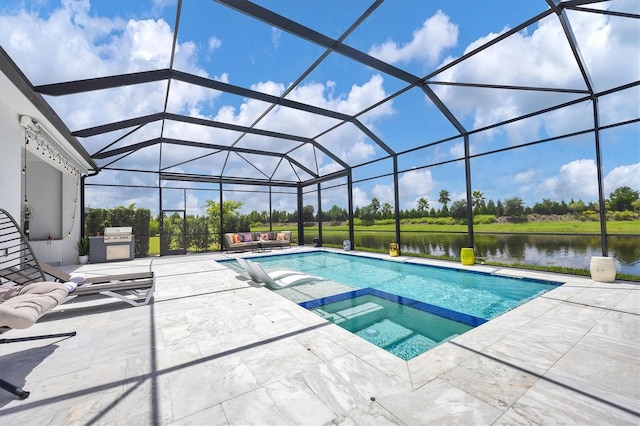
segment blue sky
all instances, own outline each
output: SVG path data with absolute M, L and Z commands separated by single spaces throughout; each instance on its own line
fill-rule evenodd
M 175 22 L 176 1 L 3 1 L 0 5 L 0 43 L 35 85 L 167 67 Z M 420 2 L 385 1 L 367 20 L 345 39 L 344 43 L 418 76 L 426 76 L 476 47 L 547 9 L 546 1 L 457 0 Z M 280 96 L 325 50 L 208 0 L 184 0 L 175 69 Z M 472 159 L 471 166 L 473 189 L 482 191 L 487 201 L 521 196 L 527 206 L 543 199 L 597 201 L 594 134 L 586 134 Z M 434 76 L 431 80 L 586 90 L 555 14 L 468 60 Z M 597 92 L 640 80 L 640 20 L 591 13 L 568 11 L 571 25 Z M 333 53 L 286 96 L 290 99 L 353 115 L 407 86 L 404 82 Z M 397 153 L 457 135 L 456 129 L 419 89 L 412 89 L 358 118 Z M 511 118 L 585 96 L 581 93 L 498 90 L 432 85 L 434 91 L 467 130 L 480 129 Z M 399 156 L 400 208 L 413 208 L 422 196 L 436 209 L 439 191 L 446 188 L 453 200 L 465 197 L 464 167 L 462 138 Z M 152 83 L 135 87 L 47 99 L 72 130 L 163 110 L 165 83 Z M 587 129 L 593 126 L 592 102 L 584 102 L 567 108 L 471 135 L 471 153 L 479 154 Z M 267 109 L 263 102 L 176 83 L 169 99 L 168 111 L 248 126 Z M 370 5 L 370 1 L 264 1 L 255 2 L 332 38 L 338 38 Z M 622 185 L 640 190 L 640 125 L 634 124 L 601 132 L 606 195 Z M 166 146 L 162 151 L 162 167 L 213 175 L 224 166 L 225 173 L 257 177 L 291 178 L 294 172 L 271 159 L 246 156 L 256 167 L 240 158 L 215 155 L 182 165 L 198 151 Z M 384 151 L 352 125 L 316 139 L 340 159 L 354 166 L 385 157 Z M 336 123 L 282 107 L 270 113 L 255 126 L 314 138 Z M 636 87 L 600 99 L 600 119 L 603 124 L 640 118 L 640 88 Z M 94 207 L 135 204 L 157 210 L 156 192 L 137 189 L 89 189 L 86 203 Z M 365 206 L 374 198 L 393 204 L 391 177 L 358 182 L 354 190 L 355 206 Z M 173 123 L 165 127 L 166 136 L 230 144 L 238 135 L 220 130 L 214 137 L 191 125 Z M 306 166 L 326 174 L 339 168 L 329 157 L 302 146 L 290 155 Z M 157 185 L 154 175 L 104 171 L 88 182 Z M 148 148 L 119 161 L 113 166 L 158 169 L 159 149 Z M 267 147 L 282 152 L 295 147 L 292 142 L 247 136 L 238 144 L 248 148 Z M 390 159 L 353 170 L 356 181 L 392 171 Z M 214 192 L 187 191 L 187 211 L 202 214 L 205 199 L 218 199 Z M 640 1 L 616 0 L 588 6 L 640 14 Z M 244 211 L 266 209 L 265 196 L 237 191 L 233 197 L 244 202 Z M 94 152 L 127 131 L 80 140 L 89 152 Z M 345 188 L 325 192 L 322 207 L 346 206 Z M 180 208 L 185 194 L 181 191 L 165 191 L 164 208 Z M 274 209 L 295 210 L 295 196 L 275 194 Z M 157 131 L 152 124 L 145 131 L 126 138 L 120 144 L 134 143 Z M 316 204 L 316 196 L 310 193 L 304 204 Z

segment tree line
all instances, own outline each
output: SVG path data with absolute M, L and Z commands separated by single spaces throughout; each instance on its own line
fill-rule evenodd
M 599 203 L 571 199 L 568 203 L 564 200 L 558 201 L 545 198 L 531 206 L 526 206 L 521 197 L 513 197 L 495 201 L 490 198 L 487 202 L 482 191 L 474 190 L 472 194 L 472 206 L 474 215 L 492 215 L 496 217 L 519 217 L 531 214 L 545 215 L 588 214 L 597 215 L 599 211 Z M 449 191 L 443 189 L 439 193 L 438 203 L 442 206 L 438 208 L 430 206 L 428 200 L 422 197 L 417 200 L 416 207 L 411 209 L 399 210 L 399 219 L 412 219 L 429 217 L 434 218 L 444 218 L 465 219 L 467 215 L 467 205 L 466 200 L 457 200 L 450 204 L 451 200 Z M 640 192 L 626 186 L 615 189 L 606 201 L 606 210 L 610 212 L 630 212 L 632 217 L 636 213 L 640 213 Z M 395 219 L 394 207 L 389 202 L 381 203 L 378 198 L 373 198 L 368 206 L 355 208 L 353 217 L 366 223 L 376 220 Z M 346 222 L 349 218 L 348 211 L 334 204 L 330 209 L 321 211 L 321 221 L 326 222 Z M 290 213 L 283 211 L 272 211 L 272 223 L 297 222 L 297 211 Z M 248 216 L 250 223 L 268 223 L 269 219 L 267 210 L 262 212 L 252 211 Z M 302 218 L 303 222 L 312 222 L 320 220 L 312 205 L 303 207 Z
M 585 202 L 581 200 L 557 201 L 545 198 L 531 206 L 526 206 L 520 196 L 495 201 L 490 199 L 486 201 L 482 191 L 474 190 L 472 194 L 473 215 L 491 215 L 497 217 L 520 217 L 532 214 L 544 215 L 589 214 L 597 216 L 599 212 L 599 202 Z M 431 207 L 427 198 L 422 197 L 417 200 L 416 207 L 399 211 L 399 219 L 440 218 L 467 219 L 467 204 L 465 200 L 457 200 L 452 203 L 449 191 L 444 189 L 439 192 L 438 203 L 442 204 L 439 208 Z M 606 210 L 610 212 L 621 212 L 640 213 L 640 192 L 625 186 L 615 189 L 606 201 Z M 239 220 L 243 225 L 250 224 L 267 224 L 270 220 L 268 211 L 264 210 L 260 212 L 255 210 L 245 215 L 238 212 L 242 205 L 242 202 L 224 201 L 224 215 L 230 222 L 223 227 L 231 232 Z M 355 208 L 353 216 L 364 224 L 372 224 L 376 220 L 395 219 L 394 207 L 389 202 L 381 203 L 378 198 L 373 198 L 368 205 Z M 347 209 L 334 205 L 329 209 L 321 211 L 321 218 L 311 204 L 302 209 L 302 222 L 309 223 L 318 221 L 329 222 L 345 222 L 350 219 Z M 273 210 L 271 216 L 271 223 L 298 223 L 298 210 L 292 212 Z M 219 204 L 212 201 L 207 201 L 207 215 L 214 220 L 219 214 Z M 623 218 L 631 218 L 636 215 L 632 214 Z
M 496 201 L 490 200 L 486 201 L 483 193 L 476 189 L 472 193 L 473 215 L 485 215 L 518 217 L 530 214 L 549 215 L 558 215 L 591 213 L 596 215 L 599 211 L 599 203 L 595 202 L 586 203 L 582 200 L 556 201 L 545 198 L 531 206 L 526 206 L 520 197 L 514 197 Z M 438 208 L 431 207 L 428 200 L 423 197 L 419 198 L 415 208 L 399 211 L 399 219 L 412 219 L 429 217 L 436 218 L 450 217 L 456 219 L 465 219 L 467 215 L 467 204 L 465 200 L 456 200 L 449 206 L 451 200 L 450 193 L 444 189 L 440 191 L 438 201 L 442 206 Z M 639 192 L 625 186 L 619 188 L 612 192 L 606 202 L 606 210 L 612 212 L 640 212 L 640 201 Z M 365 223 L 377 220 L 394 219 L 395 213 L 392 205 L 387 202 L 381 204 L 378 198 L 373 198 L 368 206 L 358 207 L 354 210 L 354 218 L 359 219 Z M 349 218 L 348 211 L 334 204 L 330 209 L 322 211 L 320 219 L 324 222 L 346 222 Z M 297 211 L 290 213 L 274 210 L 271 218 L 273 223 L 298 222 Z M 269 223 L 268 211 L 258 212 L 253 211 L 247 215 L 250 223 Z M 314 222 L 320 220 L 313 206 L 309 205 L 303 208 L 302 217 L 303 222 Z

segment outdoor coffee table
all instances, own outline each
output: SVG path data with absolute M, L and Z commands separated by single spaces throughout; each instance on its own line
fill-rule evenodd
M 269 252 L 273 249 L 272 248 L 271 246 L 264 246 L 262 242 L 258 242 L 257 245 L 256 250 L 253 251 L 258 253 L 263 252 Z

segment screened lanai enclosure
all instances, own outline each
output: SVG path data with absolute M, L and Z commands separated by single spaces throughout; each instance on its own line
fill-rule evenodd
M 587 268 L 590 256 L 614 256 L 623 271 L 640 276 L 640 238 L 638 194 L 640 187 L 640 2 L 632 0 L 427 1 L 276 1 L 198 0 L 113 2 L 51 2 L 48 9 L 2 6 L 2 46 L 99 167 L 99 172 L 82 178 L 84 210 L 136 205 L 160 220 L 159 237 L 177 236 L 163 254 L 190 251 L 183 234 L 213 231 L 212 242 L 220 242 L 228 200 L 237 204 L 235 214 L 252 215 L 251 227 L 294 230 L 296 243 L 341 247 L 346 239 L 357 249 L 385 251 L 395 241 L 403 254 L 458 258 L 461 247 L 473 247 L 479 259 L 509 263 Z M 189 229 L 196 218 L 204 220 L 204 230 Z

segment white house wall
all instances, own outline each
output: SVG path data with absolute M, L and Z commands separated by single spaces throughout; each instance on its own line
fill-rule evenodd
M 34 209 L 31 228 L 38 233 L 30 240 L 39 261 L 55 264 L 78 264 L 78 255 L 75 246 L 81 235 L 80 206 L 80 190 L 77 176 L 67 172 L 60 171 L 31 153 L 27 169 L 27 200 Z M 12 88 L 7 88 L 5 79 L 0 94 L 0 207 L 6 210 L 22 225 L 22 210 L 24 202 L 24 182 L 22 173 L 24 149 L 25 130 L 20 124 L 20 115 L 38 116 L 35 106 L 26 104 L 23 99 L 17 102 L 9 101 L 16 93 L 9 93 Z M 51 229 L 55 240 L 49 242 L 47 229 Z

